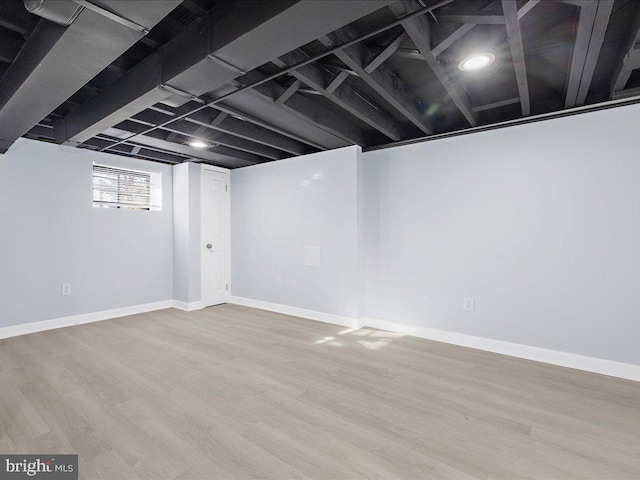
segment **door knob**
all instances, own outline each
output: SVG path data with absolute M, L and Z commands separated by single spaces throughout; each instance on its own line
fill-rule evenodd
M 206 246 L 207 249 L 211 249 L 212 248 L 212 244 L 208 243 Z

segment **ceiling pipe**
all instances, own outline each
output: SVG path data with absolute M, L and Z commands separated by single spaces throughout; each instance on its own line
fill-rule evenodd
M 64 27 L 71 25 L 82 11 L 83 7 L 71 1 L 49 0 L 23 0 L 26 10 L 31 13 L 39 16 Z
M 43 17 L 30 33 L 25 44 L 0 80 L 0 154 L 5 153 L 17 139 L 25 134 L 138 41 L 145 36 L 144 32 L 113 20 L 117 17 L 145 27 L 146 31 L 152 28 L 181 3 L 181 0 L 155 0 L 151 2 L 100 0 L 100 4 L 109 6 L 109 17 L 70 0 L 23 0 L 22 5 Z

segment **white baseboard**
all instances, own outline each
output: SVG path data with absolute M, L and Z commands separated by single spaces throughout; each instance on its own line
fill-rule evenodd
M 175 300 L 173 300 L 172 306 L 177 309 L 189 312 L 202 309 L 204 305 L 202 301 L 194 302 L 189 303 Z
M 240 297 L 230 296 L 229 303 L 241 305 L 309 319 L 351 328 L 368 327 L 427 339 L 516 357 L 640 382 L 640 365 L 636 365 L 520 344 L 408 324 L 367 317 L 354 318 L 272 303 Z M 189 303 L 172 300 L 158 302 L 72 316 L 0 328 L 0 339 L 127 316 L 174 307 L 188 312 L 203 308 L 202 302 L 193 302 Z
M 89 323 L 132 315 L 170 308 L 174 305 L 172 300 L 158 302 L 89 313 L 23 324 L 5 327 L 0 327 L 0 339 L 12 337 L 60 328 Z
M 228 303 L 236 304 L 270 311 L 304 318 L 342 326 L 352 328 L 359 328 L 359 324 L 358 319 L 344 316 L 289 306 L 234 296 L 230 296 Z
M 246 306 L 324 322 L 352 328 L 368 327 L 446 343 L 515 357 L 615 377 L 636 381 L 640 381 L 640 365 L 635 365 L 576 354 L 492 339 L 414 325 L 395 322 L 368 317 L 352 318 L 283 305 L 245 298 L 232 296 L 228 302 Z
M 571 353 L 520 344 L 436 329 L 367 317 L 360 317 L 360 327 L 369 327 L 422 338 L 501 354 L 554 365 L 636 381 L 640 381 L 640 365 L 635 365 Z

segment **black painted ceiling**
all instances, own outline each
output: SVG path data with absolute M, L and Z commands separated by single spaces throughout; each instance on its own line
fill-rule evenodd
M 638 95 L 640 90 L 640 3 L 632 0 L 599 1 L 509 0 L 397 1 L 283 1 L 164 0 L 166 14 L 157 19 L 159 2 L 129 0 L 129 11 L 112 0 L 76 1 L 80 15 L 66 28 L 27 11 L 21 0 L 4 0 L 0 5 L 0 143 L 5 151 L 18 136 L 167 163 L 196 161 L 234 168 L 355 144 L 370 147 L 446 133 Z M 479 50 L 493 53 L 497 59 L 486 70 L 463 73 L 457 66 L 464 57 Z M 72 42 L 83 47 L 72 59 L 60 47 L 73 30 Z M 35 115 L 42 115 L 31 119 L 14 114 L 21 107 Z M 208 146 L 200 150 L 188 144 L 200 139 Z M 139 26 L 150 27 L 148 33 L 126 32 Z M 43 81 L 51 88 L 33 88 Z

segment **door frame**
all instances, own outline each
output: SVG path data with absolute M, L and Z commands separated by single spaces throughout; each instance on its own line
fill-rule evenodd
M 204 204 L 204 183 L 205 171 L 213 171 L 225 174 L 226 179 L 225 183 L 226 187 L 226 198 L 225 219 L 223 223 L 226 230 L 226 234 L 227 239 L 225 247 L 227 253 L 225 262 L 226 282 L 228 286 L 226 293 L 226 301 L 227 303 L 231 295 L 231 243 L 230 234 L 231 234 L 230 213 L 231 171 L 225 168 L 202 164 L 200 174 L 200 237 L 199 241 L 201 281 L 201 299 L 203 307 L 208 307 L 205 303 L 205 284 L 204 280 L 205 274 L 203 250 L 206 241 L 203 228 L 205 211 Z

